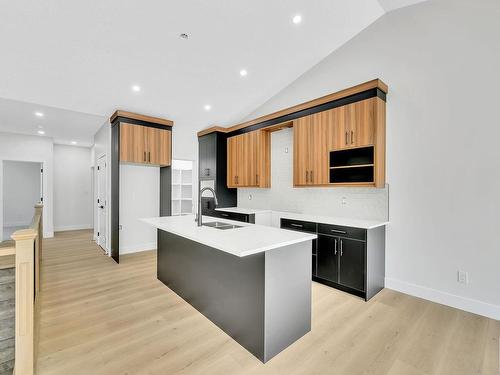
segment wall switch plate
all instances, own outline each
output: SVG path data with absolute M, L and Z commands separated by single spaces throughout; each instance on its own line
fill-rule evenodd
M 468 284 L 469 281 L 468 272 L 459 270 L 457 274 L 457 281 L 460 283 L 464 284 Z
M 120 224 L 119 226 L 119 230 L 123 230 L 123 226 Z

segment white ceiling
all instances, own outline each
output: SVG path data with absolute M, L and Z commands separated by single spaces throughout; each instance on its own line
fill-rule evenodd
M 168 118 L 194 131 L 213 124 L 226 125 L 239 121 L 295 79 L 389 10 L 415 2 L 415 0 L 343 0 L 196 0 L 186 1 L 160 0 L 152 1 L 114 0 L 100 1 L 20 0 L 12 1 L 0 0 L 0 73 L 0 131 L 35 134 L 41 122 L 47 135 L 59 142 L 77 141 L 89 145 L 95 131 L 116 108 Z M 300 25 L 294 25 L 290 19 L 299 12 L 304 19 Z M 42 119 L 34 117 L 33 112 L 40 110 L 46 114 Z M 141 93 L 130 91 L 133 84 L 141 85 Z M 248 76 L 243 78 L 238 74 L 241 68 L 248 70 Z M 189 40 L 179 39 L 179 33 L 189 33 Z M 213 109 L 208 112 L 202 108 L 209 103 Z

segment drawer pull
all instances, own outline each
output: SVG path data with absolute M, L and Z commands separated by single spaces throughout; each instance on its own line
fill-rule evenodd
M 345 231 L 338 230 L 332 229 L 329 231 L 336 233 L 343 234 L 347 234 L 347 232 Z
M 302 228 L 304 226 L 302 225 L 293 223 L 289 224 L 294 227 Z
M 229 217 L 229 214 L 221 213 L 221 216 L 225 217 Z

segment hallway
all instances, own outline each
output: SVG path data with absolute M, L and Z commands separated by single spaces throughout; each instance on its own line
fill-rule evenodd
M 155 252 L 146 252 L 123 256 L 118 266 L 91 241 L 92 232 L 86 231 L 57 232 L 55 238 L 45 240 L 42 281 L 40 344 L 38 354 L 38 374 L 93 374 L 319 374 L 465 374 L 478 373 L 491 375 L 498 373 L 498 338 L 500 334 L 500 322 L 391 291 L 386 289 L 366 304 L 360 299 L 313 282 L 313 330 L 299 341 L 264 365 L 193 308 L 155 279 Z

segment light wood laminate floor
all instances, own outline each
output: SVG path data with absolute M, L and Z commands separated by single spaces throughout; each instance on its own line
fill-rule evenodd
M 369 302 L 316 283 L 312 285 L 312 331 L 264 365 L 208 320 L 157 280 L 155 276 L 155 253 L 150 251 L 121 257 L 122 261 L 118 266 L 92 242 L 90 231 L 57 232 L 54 239 L 45 240 L 42 281 L 38 374 L 107 374 L 242 374 L 246 375 L 267 374 L 375 374 L 404 375 L 437 374 L 498 374 L 498 338 L 500 334 L 500 322 L 385 289 Z

